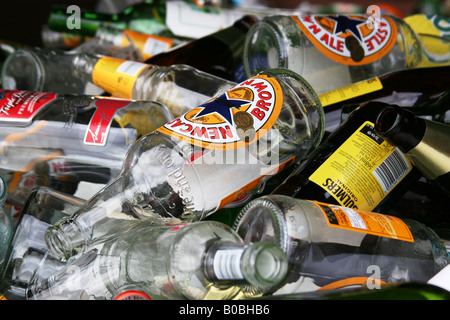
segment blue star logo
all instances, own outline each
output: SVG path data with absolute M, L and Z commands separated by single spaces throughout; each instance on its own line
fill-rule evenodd
M 226 94 L 223 94 L 211 101 L 201 105 L 199 107 L 204 108 L 194 117 L 197 118 L 208 115 L 214 113 L 218 114 L 229 123 L 232 125 L 233 124 L 232 117 L 232 109 L 236 108 L 238 109 L 244 105 L 249 103 L 249 101 L 237 100 L 227 98 Z
M 334 34 L 344 33 L 348 30 L 355 35 L 362 42 L 362 38 L 358 26 L 367 22 L 363 19 L 356 19 L 350 18 L 347 16 L 341 15 L 337 15 L 339 16 L 328 16 L 328 18 L 335 21 L 336 23 Z

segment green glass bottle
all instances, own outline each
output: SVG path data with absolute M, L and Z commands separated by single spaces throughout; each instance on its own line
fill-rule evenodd
M 128 29 L 136 31 L 169 36 L 173 36 L 167 27 L 165 23 L 166 8 L 165 1 L 153 0 L 149 0 L 128 7 L 118 14 L 110 14 L 95 12 L 89 10 L 81 9 L 76 6 L 67 6 L 57 5 L 52 7 L 49 14 L 48 25 L 52 30 L 63 32 L 68 32 L 75 33 L 87 36 L 95 36 L 97 30 L 101 23 L 107 22 L 116 27 L 122 29 Z

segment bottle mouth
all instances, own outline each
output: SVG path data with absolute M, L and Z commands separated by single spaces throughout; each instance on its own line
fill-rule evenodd
M 396 127 L 399 121 L 399 114 L 397 109 L 392 107 L 387 107 L 381 111 L 376 119 L 375 128 L 377 132 L 383 135 L 390 132 L 391 131 Z
M 269 21 L 261 20 L 252 26 L 248 32 L 244 46 L 243 62 L 245 74 L 249 78 L 264 70 L 275 68 L 287 68 L 287 53 L 280 34 L 275 27 Z
M 43 91 L 44 75 L 43 67 L 38 58 L 30 51 L 23 49 L 19 49 L 7 58 L 4 63 L 1 76 L 2 80 L 2 87 L 5 89 L 14 90 Z
M 242 259 L 248 261 L 254 261 L 254 265 L 244 266 L 243 271 L 247 280 L 257 287 L 262 289 L 278 285 L 282 281 L 283 281 L 287 273 L 287 257 L 284 251 L 277 245 L 273 243 L 252 243 L 244 252 Z M 247 260 L 244 256 L 248 254 L 253 257 Z
M 250 202 L 244 207 L 236 218 L 233 228 L 243 239 L 245 243 L 260 242 L 274 243 L 285 252 L 287 252 L 289 240 L 284 219 L 284 215 L 282 211 L 275 202 L 264 197 L 261 197 Z
M 80 239 L 81 231 L 74 222 L 69 219 L 64 219 L 54 225 L 46 229 L 45 235 L 45 241 L 47 246 L 50 251 L 57 259 L 65 261 L 76 254 L 87 246 L 87 241 Z

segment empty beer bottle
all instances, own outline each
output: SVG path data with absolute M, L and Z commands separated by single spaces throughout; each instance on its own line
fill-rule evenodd
M 376 132 L 374 126 L 378 114 L 387 104 L 380 102 L 371 102 L 361 105 L 353 111 L 349 115 L 318 147 L 314 149 L 283 183 L 273 190 L 272 194 L 280 194 L 302 199 L 315 200 L 364 210 L 380 212 L 394 201 L 400 198 L 408 188 L 410 183 L 419 179 L 420 174 L 400 150 L 383 139 Z
M 83 93 L 86 87 L 90 83 L 116 97 L 128 99 L 157 101 L 165 104 L 176 116 L 180 115 L 211 98 L 235 85 L 235 83 L 199 70 L 193 67 L 185 65 L 172 65 L 167 67 L 145 64 L 134 61 L 84 52 L 79 53 L 75 51 L 66 52 L 36 48 L 18 51 L 8 58 L 3 69 L 2 76 L 5 89 L 16 90 L 25 90 L 64 93 Z
M 391 72 L 411 68 L 449 65 L 450 61 L 447 54 L 450 48 L 450 39 L 415 33 L 407 23 L 397 17 L 381 15 L 379 18 L 368 15 L 315 15 L 275 16 L 266 17 L 254 24 L 248 33 L 244 51 L 244 66 L 247 77 L 261 70 L 276 67 L 288 68 L 300 74 L 312 85 L 319 94 Z
M 245 243 L 258 242 L 270 242 L 278 244 L 286 253 L 289 261 L 290 271 L 282 287 L 277 290 L 273 295 L 354 287 L 368 287 L 375 290 L 385 284 L 393 284 L 405 282 L 426 282 L 450 263 L 450 257 L 444 243 L 433 230 L 416 221 L 314 201 L 304 200 L 275 194 L 258 198 L 248 203 L 241 212 L 233 227 Z
M 169 66 L 175 64 L 183 64 L 191 66 L 208 73 L 236 82 L 241 82 L 247 78 L 243 69 L 243 46 L 246 34 L 249 28 L 259 19 L 255 16 L 246 15 L 237 21 L 231 26 L 201 38 L 190 41 L 171 50 L 159 53 L 147 60 L 146 63 L 162 66 Z
M 294 162 L 299 162 L 318 145 L 323 134 L 323 110 L 315 93 L 304 79 L 286 69 L 272 69 L 240 83 L 232 89 L 177 118 L 138 140 L 129 151 L 120 176 L 93 197 L 78 211 L 68 219 L 62 220 L 48 230 L 47 237 L 48 246 L 58 255 L 67 258 L 93 244 L 102 242 L 144 221 L 160 224 L 168 224 L 200 220 L 242 196 L 258 189 L 261 184 Z
M 12 240 L 9 248 L 5 257 L 5 261 L 0 280 L 0 291 L 9 300 L 26 300 L 26 290 L 33 276 L 36 276 L 35 280 L 44 280 L 66 265 L 64 261 L 54 258 L 46 245 L 44 235 L 47 228 L 63 217 L 70 216 L 86 201 L 66 193 L 60 192 L 47 187 L 39 187 L 32 190 L 17 222 Z M 40 270 L 38 274 L 36 272 Z
M 380 111 L 375 124 L 375 129 L 377 133 L 388 141 L 393 145 L 397 146 L 410 160 L 413 165 L 419 169 L 426 178 L 439 184 L 450 196 L 450 146 L 444 142 L 450 138 L 450 126 L 445 124 L 415 116 L 413 112 L 394 105 L 387 105 L 384 109 Z
M 22 207 L 32 188 L 37 185 L 48 186 L 67 193 L 71 190 L 76 190 L 80 181 L 88 182 L 84 191 L 88 198 L 119 174 L 127 151 L 136 140 L 174 118 L 171 112 L 161 103 L 149 101 L 138 101 L 96 96 L 74 95 L 60 95 L 53 93 L 10 90 L 0 90 L 0 172 L 9 185 L 8 202 Z
M 89 299 L 112 299 L 119 288 L 128 285 L 138 284 L 147 294 L 173 299 L 209 300 L 238 299 L 248 296 L 261 295 L 280 283 L 285 277 L 287 270 L 286 254 L 274 243 L 259 243 L 245 244 L 230 227 L 215 221 L 201 221 L 188 224 L 166 226 L 142 225 L 118 237 L 105 242 L 100 248 L 93 249 L 84 253 L 55 274 L 43 281 L 32 281 L 27 292 L 28 299 L 81 299 L 85 297 Z
M 271 14 L 262 10 L 257 10 L 241 8 L 200 7 L 193 3 L 182 1 L 151 0 L 134 4 L 128 7 L 118 14 L 107 14 L 81 9 L 76 6 L 54 6 L 50 11 L 47 23 L 51 30 L 80 34 L 88 36 L 94 36 L 99 26 L 106 23 L 120 29 L 127 29 L 148 34 L 164 36 L 169 38 L 190 39 L 200 38 L 230 26 L 235 21 L 247 14 L 267 15 Z

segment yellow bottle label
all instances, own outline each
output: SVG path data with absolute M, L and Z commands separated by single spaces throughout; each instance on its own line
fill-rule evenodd
M 348 86 L 343 87 L 318 95 L 323 107 L 336 103 L 347 100 L 373 92 L 380 90 L 384 87 L 378 77 L 374 78 L 352 84 Z
M 339 206 L 313 201 L 315 203 L 320 207 L 326 218 L 329 226 L 360 232 L 401 240 L 403 241 L 414 242 L 414 240 L 411 232 L 407 225 L 400 219 L 396 217 L 367 211 L 351 209 L 351 208 Z
M 412 166 L 405 156 L 395 147 L 389 144 L 376 134 L 373 123 L 366 121 L 308 178 L 310 180 L 328 192 L 340 205 L 351 208 L 372 211 L 385 197 L 411 170 Z
M 114 96 L 128 99 L 132 99 L 132 91 L 136 80 L 139 74 L 150 65 L 142 63 L 126 60 L 110 57 L 103 57 L 95 64 L 92 76 L 92 80 L 94 84 L 108 92 Z
M 173 46 L 173 39 L 168 38 L 159 36 L 146 34 L 137 32 L 130 30 L 125 30 L 122 40 L 121 46 L 125 47 L 130 46 L 130 40 L 135 47 L 139 50 L 145 60 L 149 59 L 154 55 L 165 51 L 169 49 Z

